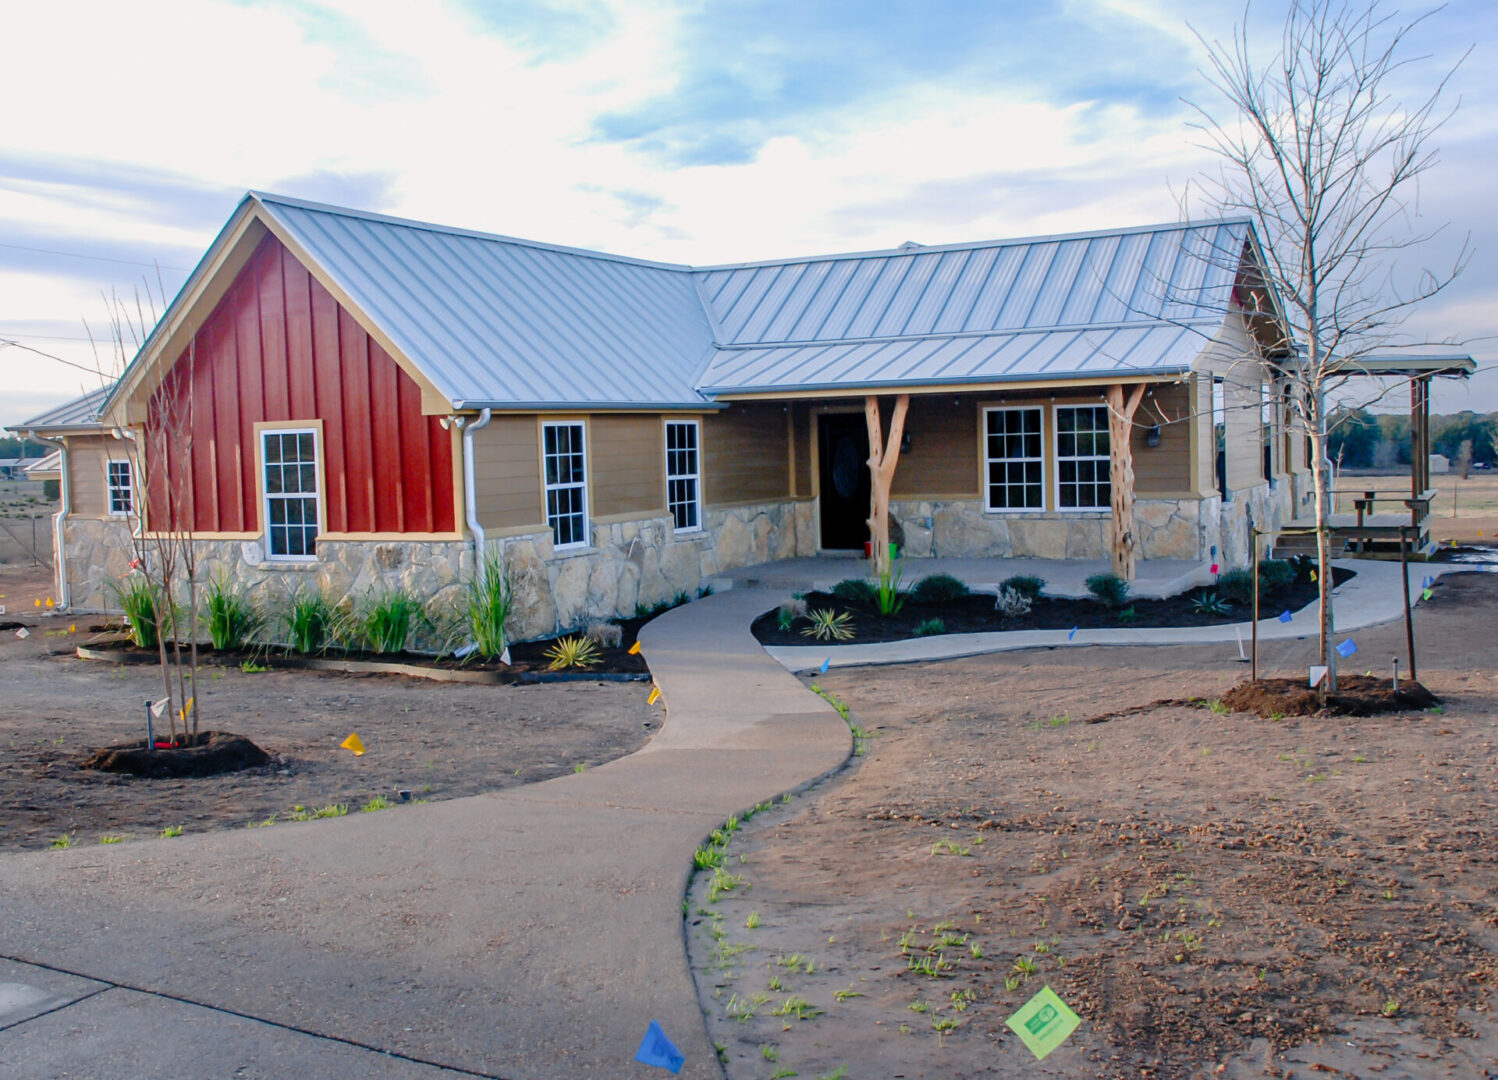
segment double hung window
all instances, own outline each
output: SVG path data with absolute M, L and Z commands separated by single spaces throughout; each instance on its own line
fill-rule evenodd
M 127 515 L 133 512 L 133 494 L 131 464 L 129 460 L 109 460 L 107 464 L 106 478 L 109 513 L 113 515 Z
M 319 531 L 319 503 L 316 430 L 311 429 L 265 430 L 261 431 L 267 558 L 291 560 L 316 558 L 315 541 Z
M 677 532 L 694 531 L 701 528 L 699 427 L 697 421 L 672 421 L 665 424 L 667 504 Z
M 1110 469 L 1110 443 L 1107 406 L 1058 406 L 1055 411 L 1058 483 L 1058 508 L 1062 510 L 1108 510 L 1111 504 Z
M 1041 409 L 1037 407 L 993 408 L 985 410 L 985 446 L 987 509 L 993 511 L 1044 509 L 1044 474 Z
M 548 525 L 552 528 L 555 548 L 581 547 L 588 544 L 585 427 L 581 421 L 548 423 L 543 424 L 544 490 Z

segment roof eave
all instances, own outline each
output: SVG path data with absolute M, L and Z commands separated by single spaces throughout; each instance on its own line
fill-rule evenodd
M 921 392 L 934 393 L 964 389 L 977 385 L 1032 384 L 1038 383 L 1073 384 L 1154 381 L 1187 377 L 1191 372 L 1189 365 L 1171 365 L 1146 370 L 1135 368 L 1065 373 L 1043 372 L 1012 376 L 998 375 L 977 375 L 926 381 L 896 380 L 884 382 L 870 381 L 842 383 L 806 383 L 790 385 L 772 385 L 713 386 L 700 388 L 704 394 L 741 397 L 796 394 Z

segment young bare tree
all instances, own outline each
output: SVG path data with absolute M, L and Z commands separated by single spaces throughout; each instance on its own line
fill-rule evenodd
M 1455 67 L 1436 74 L 1423 96 L 1412 102 L 1398 100 L 1399 89 L 1418 77 L 1409 37 L 1428 15 L 1403 24 L 1380 11 L 1376 0 L 1291 0 L 1277 45 L 1262 56 L 1250 41 L 1248 7 L 1228 43 L 1196 34 L 1208 57 L 1203 74 L 1222 104 L 1191 103 L 1207 148 L 1219 158 L 1220 169 L 1194 183 L 1185 197 L 1189 208 L 1224 217 L 1249 217 L 1265 243 L 1262 286 L 1279 297 L 1291 338 L 1266 351 L 1293 356 L 1278 367 L 1290 390 L 1286 403 L 1310 438 L 1316 510 L 1321 662 L 1330 669 L 1325 690 L 1335 689 L 1334 622 L 1330 589 L 1329 401 L 1372 351 L 1388 346 L 1412 307 L 1446 288 L 1467 263 L 1465 243 L 1448 269 L 1403 275 L 1409 251 L 1435 234 L 1416 226 L 1416 181 L 1437 162 L 1433 138 L 1453 112 L 1441 104 Z

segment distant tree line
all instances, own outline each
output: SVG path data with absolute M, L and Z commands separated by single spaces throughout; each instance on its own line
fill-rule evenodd
M 16 437 L 0 438 L 0 458 L 25 457 L 38 457 L 46 455 L 53 448 L 38 441 Z
M 1333 415 L 1329 444 L 1330 456 L 1343 467 L 1359 468 L 1407 465 L 1411 464 L 1410 421 L 1408 416 L 1393 414 L 1373 414 L 1364 409 L 1342 411 Z M 1457 467 L 1467 454 L 1471 463 L 1481 463 L 1490 467 L 1498 463 L 1498 413 L 1481 414 L 1470 410 L 1448 415 L 1431 415 L 1431 452 L 1445 456 Z

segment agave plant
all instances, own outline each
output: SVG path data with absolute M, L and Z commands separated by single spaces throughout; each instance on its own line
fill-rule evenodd
M 849 641 L 853 639 L 855 635 L 852 624 L 852 618 L 848 613 L 827 609 L 813 609 L 808 612 L 806 616 L 810 624 L 802 630 L 803 635 L 819 640 Z
M 1208 592 L 1191 600 L 1191 610 L 1196 613 L 1219 616 L 1229 614 L 1229 604 L 1215 592 Z
M 580 635 L 571 635 L 557 640 L 544 654 L 549 663 L 548 670 L 555 671 L 572 668 L 582 669 L 599 664 L 598 645 L 593 639 Z

